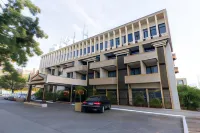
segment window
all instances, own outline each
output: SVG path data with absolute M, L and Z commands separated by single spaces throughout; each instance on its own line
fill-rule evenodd
M 116 48 L 119 44 L 120 46 L 120 41 L 119 37 L 115 39 L 116 41 Z
M 77 56 L 78 58 L 79 51 L 78 49 L 77 52 Z
M 128 33 L 128 42 L 132 42 L 133 41 L 133 37 L 131 32 L 129 35 Z
M 70 52 L 70 59 L 72 56 L 72 52 Z
M 178 85 L 184 85 L 184 84 L 183 80 L 178 80 Z
M 98 52 L 98 44 L 96 44 L 96 49 Z
M 76 55 L 75 50 L 73 56 L 76 57 Z
M 158 25 L 159 29 L 159 34 L 165 33 L 166 32 L 166 28 L 165 23 L 160 24 Z
M 150 67 L 146 67 L 146 73 L 149 74 L 154 73 L 158 73 L 158 67 L 156 66 L 152 66 Z
M 92 46 L 92 52 L 94 52 L 94 46 Z
M 109 42 L 105 41 L 105 50 L 107 47 L 107 43 Z
M 86 53 L 86 48 L 84 48 L 84 56 Z
M 122 36 L 122 44 L 125 44 L 126 42 L 126 35 Z
M 82 49 L 80 49 L 80 57 L 82 54 Z
M 94 79 L 94 73 L 89 73 L 88 76 L 89 79 Z
M 144 47 L 144 51 L 147 52 L 155 51 L 155 47 L 151 45 L 147 47 Z
M 69 73 L 67 73 L 67 78 L 73 78 L 73 72 Z
M 86 80 L 86 75 L 85 74 L 81 76 L 82 81 L 83 80 Z
M 109 71 L 108 73 L 108 77 L 116 77 L 116 71 Z
M 90 47 L 88 47 L 88 53 L 90 53 Z
M 140 68 L 132 68 L 131 71 L 131 75 L 136 75 L 141 74 L 141 72 Z
M 155 36 L 157 34 L 156 30 L 156 26 L 152 26 L 151 28 L 150 26 L 150 32 L 151 36 Z
M 100 50 L 103 50 L 103 43 L 100 43 Z
M 147 29 L 143 29 L 143 34 L 144 38 L 147 38 L 148 36 L 148 30 Z
M 111 39 L 110 42 L 110 47 L 113 47 L 114 45 L 113 39 Z
M 131 55 L 136 54 L 137 54 L 139 53 L 139 49 L 131 51 Z
M 134 33 L 135 39 L 136 41 L 140 40 L 140 35 L 139 31 L 138 31 Z

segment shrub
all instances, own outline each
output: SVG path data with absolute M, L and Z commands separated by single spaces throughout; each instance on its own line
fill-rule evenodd
M 147 104 L 145 100 L 143 95 L 139 93 L 136 93 L 134 101 L 133 101 L 135 106 L 146 106 Z
M 56 95 L 57 95 L 57 100 L 62 101 L 70 101 L 69 93 L 67 93 L 62 90 L 60 91 L 58 91 Z
M 179 98 L 181 106 L 183 109 L 194 110 L 198 110 L 198 109 L 200 106 L 200 90 L 198 88 L 184 85 L 180 85 L 179 87 L 178 85 L 178 90 Z
M 53 100 L 54 98 L 54 93 L 45 91 L 45 100 Z M 43 97 L 43 90 L 41 89 L 37 91 L 34 95 L 35 95 L 37 99 L 42 99 Z
M 163 107 L 162 106 L 162 103 L 160 99 L 158 98 L 155 98 L 151 99 L 149 103 L 150 107 L 159 108 Z

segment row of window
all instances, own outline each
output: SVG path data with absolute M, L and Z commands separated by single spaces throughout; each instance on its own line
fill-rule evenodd
M 151 67 L 146 67 L 146 74 L 158 73 L 158 67 L 156 66 L 149 66 Z M 132 68 L 130 72 L 130 75 L 137 75 L 141 74 L 141 69 L 139 68 Z
M 97 52 L 99 49 L 99 44 L 94 45 L 97 47 L 92 46 L 90 51 L 90 47 L 87 47 L 87 52 L 85 47 L 82 51 L 82 49 L 80 49 L 80 56 L 85 55 L 88 53 L 93 53 L 96 47 Z M 162 34 L 166 32 L 166 28 L 165 23 L 163 23 L 158 25 L 159 34 Z M 71 52 L 64 55 L 66 57 L 67 55 L 67 58 L 71 58 L 73 53 L 74 58 L 79 56 L 79 50 L 77 50 L 72 52 Z M 152 26 L 151 28 L 150 26 L 150 35 L 151 37 L 157 35 L 157 33 L 156 26 Z M 140 40 L 140 33 L 141 32 L 138 31 L 134 32 L 134 36 L 135 40 L 136 41 Z M 150 36 L 148 34 L 148 29 L 146 28 L 147 29 L 143 29 L 143 35 L 144 39 Z M 128 42 L 132 42 L 133 40 L 133 36 L 131 32 L 129 35 L 128 33 Z M 120 39 L 118 36 L 117 38 L 115 38 L 116 46 L 117 48 L 119 44 L 120 46 Z M 125 44 L 126 42 L 126 35 L 125 35 L 121 37 L 122 41 L 122 44 Z M 110 43 L 110 47 L 113 47 L 114 45 L 114 39 L 112 39 L 109 41 Z M 103 50 L 103 43 L 100 43 L 100 50 Z M 107 48 L 108 47 L 108 41 L 105 41 L 105 48 Z M 151 48 L 150 50 L 152 50 Z

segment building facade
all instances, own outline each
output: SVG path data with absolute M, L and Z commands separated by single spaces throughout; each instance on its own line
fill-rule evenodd
M 177 84 L 178 85 L 187 85 L 187 79 L 185 78 L 176 78 Z
M 70 86 L 82 85 L 86 87 L 89 95 L 95 94 L 96 92 L 99 94 L 105 94 L 110 96 L 115 104 L 124 105 L 135 105 L 137 96 L 138 94 L 142 95 L 147 107 L 152 98 L 157 98 L 161 99 L 163 108 L 167 108 L 180 109 L 179 99 L 176 87 L 176 82 L 175 73 L 178 72 L 178 68 L 173 66 L 175 57 L 173 53 L 172 55 L 173 50 L 168 22 L 167 13 L 165 9 L 157 12 L 120 26 L 73 44 L 52 52 L 42 55 L 40 65 L 40 73 L 45 74 L 46 78 L 45 84 L 56 86 L 62 86 L 70 89 Z

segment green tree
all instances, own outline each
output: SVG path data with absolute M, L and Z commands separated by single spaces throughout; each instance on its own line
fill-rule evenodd
M 200 89 L 198 89 L 198 88 L 185 85 L 179 85 L 178 87 L 178 91 L 180 103 L 182 108 L 190 110 L 197 110 L 200 106 Z
M 35 6 L 30 0 L 8 0 L 7 3 L 4 3 L 0 5 L 0 55 L 0 65 L 3 65 L 3 70 L 8 72 L 15 71 L 12 66 L 11 61 L 16 63 L 18 66 L 25 65 L 28 60 L 28 57 L 33 57 L 34 55 L 38 55 L 38 56 L 42 54 L 42 52 L 39 47 L 39 43 L 34 39 L 39 38 L 47 38 L 47 36 L 41 29 L 38 25 L 39 25 L 39 18 L 35 16 L 41 12 L 39 7 Z M 29 16 L 24 16 L 22 12 L 23 10 L 27 10 L 30 14 L 30 18 Z
M 12 93 L 14 93 L 14 90 L 18 90 L 23 88 L 23 86 L 24 88 L 26 84 L 26 80 L 20 76 L 17 72 L 12 72 L 12 73 L 8 75 L 4 75 L 0 77 L 0 86 L 3 88 L 9 89 L 8 88 L 12 90 Z

